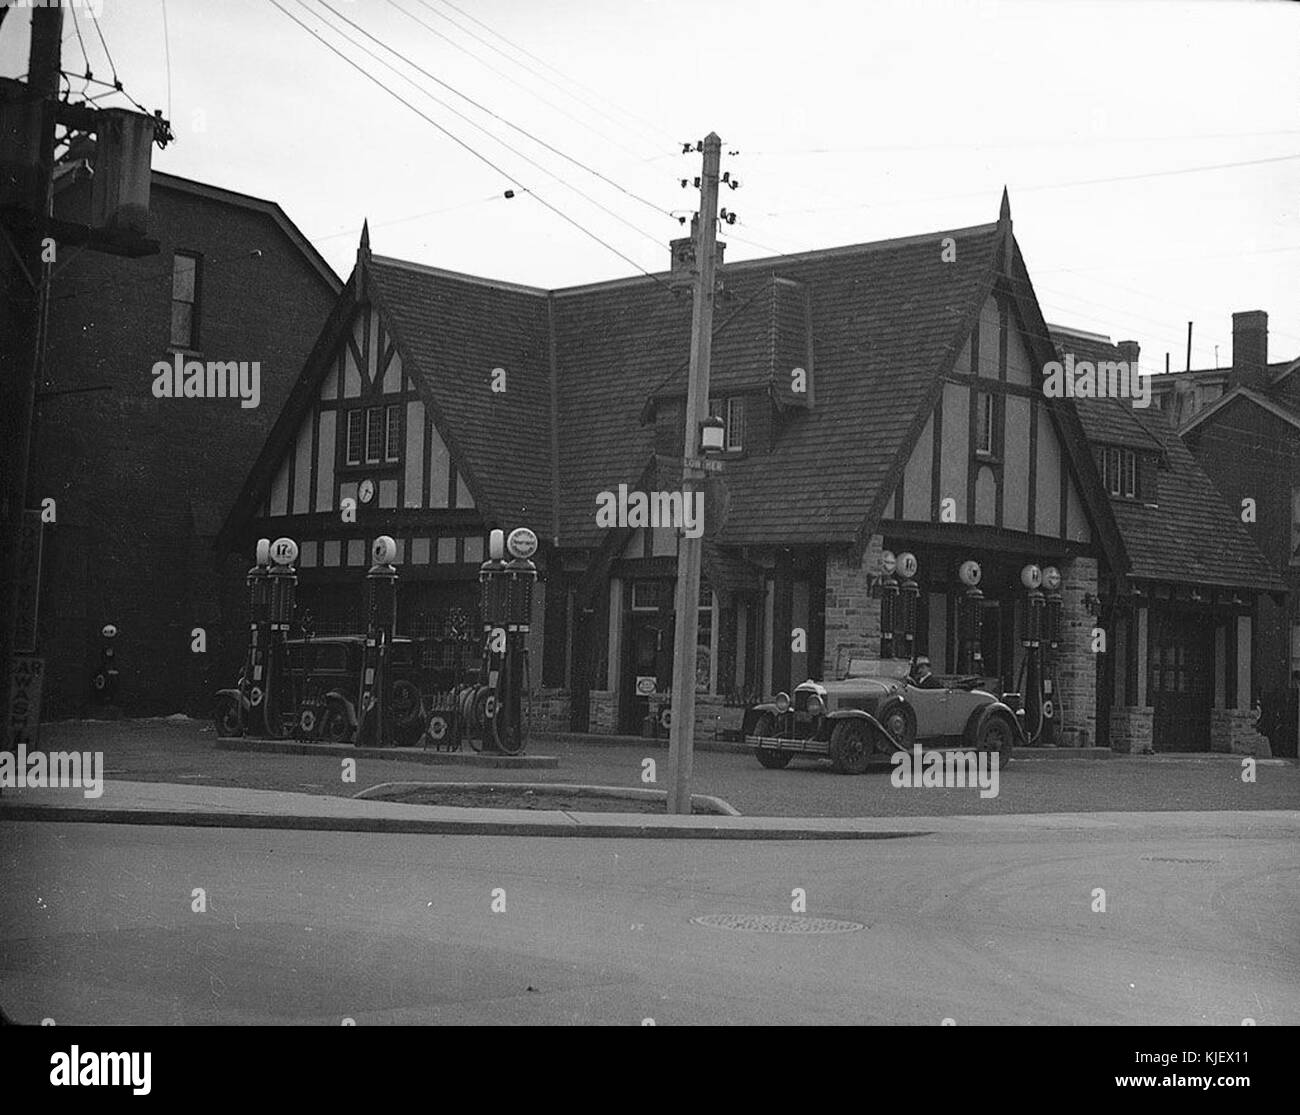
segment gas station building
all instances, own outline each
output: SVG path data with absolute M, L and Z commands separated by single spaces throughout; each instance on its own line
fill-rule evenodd
M 747 705 L 879 653 L 881 553 L 909 551 L 918 558 L 916 646 L 940 675 L 956 672 L 961 563 L 981 565 L 983 672 L 1000 691 L 1022 686 L 1027 598 L 1019 577 L 1027 563 L 1060 570 L 1062 609 L 1055 698 L 1064 745 L 1269 753 L 1253 722 L 1253 618 L 1259 598 L 1286 589 L 1158 410 L 1135 408 L 1129 399 L 1049 398 L 1042 369 L 1053 360 L 1137 360 L 1136 345 L 1045 324 L 1004 202 L 996 223 L 720 266 L 709 409 L 725 426 L 721 468 L 707 484 L 696 709 L 698 735 L 736 733 Z M 691 240 L 674 241 L 668 272 L 552 291 L 516 285 L 373 255 L 363 231 L 356 265 L 219 535 L 221 552 L 251 557 L 257 537 L 292 536 L 301 546 L 299 599 L 323 634 L 364 630 L 358 608 L 371 540 L 383 533 L 398 543 L 398 632 L 440 639 L 449 665 L 477 652 L 477 577 L 489 530 L 530 526 L 541 540 L 530 649 L 535 726 L 586 733 L 660 734 L 672 664 L 677 535 L 673 527 L 602 526 L 595 515 L 603 493 L 679 491 L 691 318 Z

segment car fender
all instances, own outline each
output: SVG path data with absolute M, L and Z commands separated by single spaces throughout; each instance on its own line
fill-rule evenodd
M 833 731 L 834 723 L 842 720 L 853 719 L 865 721 L 876 731 L 896 747 L 898 746 L 888 732 L 875 716 L 860 709 L 838 709 L 825 714 L 825 719 L 832 724 L 830 726 Z
M 1017 744 L 1026 745 L 1023 730 L 1019 720 L 1009 706 L 1000 701 L 994 700 L 976 709 L 969 719 L 965 735 L 968 743 L 973 747 L 978 740 L 979 734 L 987 720 L 994 716 L 1000 716 L 1010 724 Z
M 742 737 L 753 734 L 752 729 L 758 717 L 764 713 L 769 713 L 778 719 L 784 715 L 778 711 L 774 702 L 767 702 L 751 706 L 747 709 L 742 720 Z
M 232 697 L 238 701 L 244 710 L 248 710 L 251 706 L 247 696 L 239 688 L 226 688 L 217 691 L 214 698 Z
M 354 704 L 342 691 L 332 690 L 324 695 L 323 700 L 327 703 L 331 701 L 341 703 L 346 713 L 350 726 L 357 727 L 358 721 Z

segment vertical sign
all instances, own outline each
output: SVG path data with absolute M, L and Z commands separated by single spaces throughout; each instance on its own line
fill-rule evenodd
M 6 726 L 6 749 L 16 751 L 23 744 L 30 750 L 35 750 L 38 745 L 39 721 L 44 665 L 44 659 L 30 656 L 15 655 L 12 660 L 12 671 L 10 679 L 10 691 L 9 720 Z
M 26 509 L 23 514 L 16 556 L 15 585 L 16 603 L 13 652 L 17 654 L 31 654 L 36 651 L 38 610 L 42 549 L 42 524 L 40 510 Z

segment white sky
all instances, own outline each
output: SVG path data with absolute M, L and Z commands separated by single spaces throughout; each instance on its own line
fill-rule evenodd
M 350 269 L 362 218 L 369 217 L 375 252 L 548 288 L 634 274 L 635 268 L 521 191 L 529 188 L 648 271 L 664 270 L 678 225 L 665 211 L 694 209 L 698 195 L 677 182 L 699 173 L 699 155 L 682 156 L 679 142 L 716 130 L 725 141 L 723 165 L 743 186 L 722 196 L 741 222 L 723 229 L 731 260 L 908 235 L 994 221 L 1003 184 L 1009 185 L 1016 231 L 1047 320 L 1141 342 L 1144 368 L 1183 367 L 1187 320 L 1195 320 L 1193 366 L 1230 363 L 1232 311 L 1268 310 L 1272 361 L 1300 354 L 1300 6 L 1268 3 L 1010 2 L 826 0 L 451 0 L 486 29 L 439 0 L 323 0 L 448 84 L 653 204 L 647 207 L 480 112 L 330 16 L 319 0 L 278 0 L 402 96 L 506 171 L 498 174 L 358 73 L 265 0 L 164 0 L 147 0 L 102 0 L 101 27 L 127 91 L 146 106 L 169 112 L 179 140 L 154 158 L 156 168 L 277 201 L 344 277 Z M 327 19 L 547 170 L 540 170 L 433 101 L 327 29 Z M 15 11 L 0 31 L 0 75 L 26 71 L 28 12 Z M 111 72 L 87 11 L 77 16 L 96 78 Z M 84 64 L 70 12 L 65 14 L 64 70 L 80 73 Z M 617 212 L 631 229 L 547 175 L 553 174 Z M 558 73 L 515 50 L 486 27 L 549 63 Z

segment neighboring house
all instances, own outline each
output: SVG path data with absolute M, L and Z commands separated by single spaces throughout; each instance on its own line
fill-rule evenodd
M 1037 305 L 1005 200 L 997 223 L 889 241 L 722 265 L 712 350 L 711 410 L 725 421 L 722 481 L 710 485 L 700 618 L 697 719 L 705 732 L 736 729 L 745 703 L 879 651 L 879 600 L 874 593 L 883 549 L 912 550 L 919 560 L 918 651 L 928 653 L 939 673 L 956 671 L 958 565 L 973 557 L 983 566 L 985 670 L 1006 690 L 1020 681 L 1025 594 L 1018 575 L 1029 561 L 1063 570 L 1065 615 L 1059 693 L 1066 741 L 1142 746 L 1125 720 L 1110 734 L 1109 701 L 1099 706 L 1094 614 L 1127 592 L 1133 556 L 1072 401 L 1044 396 L 1042 367 L 1060 356 Z M 247 560 L 258 536 L 290 535 L 302 544 L 300 598 L 319 620 L 356 627 L 371 538 L 391 533 L 400 546 L 399 631 L 438 634 L 454 611 L 473 609 L 486 530 L 529 525 L 543 538 L 532 638 L 535 682 L 550 724 L 600 732 L 638 732 L 671 678 L 677 538 L 672 528 L 601 527 L 595 514 L 603 493 L 678 489 L 690 323 L 690 241 L 674 241 L 670 273 L 551 291 L 511 285 L 371 255 L 364 233 L 356 266 L 218 541 Z M 1252 552 L 1250 540 L 1225 512 L 1226 545 Z M 350 522 L 339 506 L 363 490 L 375 493 Z M 1206 507 L 1219 499 L 1204 478 L 1188 477 Z M 1189 745 L 1211 746 L 1208 708 Z M 1241 608 L 1250 613 L 1257 590 L 1241 588 Z
M 342 284 L 276 203 L 154 171 L 148 235 L 162 244 L 160 254 L 133 260 L 64 248 L 54 274 L 43 382 L 39 384 L 31 491 L 33 504 L 56 499 L 57 521 L 45 527 L 39 644 L 46 661 L 45 716 L 74 716 L 99 703 L 91 682 L 100 664 L 102 626 L 116 626 L 117 708 L 135 715 L 210 710 L 212 689 L 237 669 L 243 649 L 244 602 L 239 584 L 214 562 L 211 542 L 322 324 Z M 154 364 L 178 356 L 184 360 L 249 362 L 259 364 L 259 405 L 245 408 L 237 398 L 156 398 Z M 60 166 L 56 184 L 55 215 L 72 219 L 89 204 L 89 166 L 82 159 Z M 204 628 L 206 653 L 193 653 L 195 628 Z
M 1264 721 L 1278 753 L 1296 755 L 1295 677 L 1300 668 L 1300 361 L 1268 363 L 1267 315 L 1261 311 L 1233 314 L 1233 367 L 1225 372 L 1224 393 L 1186 419 L 1180 430 L 1184 441 L 1287 586 L 1290 598 L 1265 600 L 1255 634 L 1258 691 L 1265 713 Z
M 1101 706 L 1116 738 L 1153 741 L 1155 750 L 1256 749 L 1254 704 L 1265 684 L 1262 679 L 1269 664 L 1260 642 L 1261 619 L 1273 609 L 1285 588 L 1252 541 L 1230 502 L 1223 499 L 1158 407 L 1133 407 L 1129 400 L 1093 399 L 1075 402 L 1088 436 L 1131 564 L 1124 582 L 1103 583 L 1100 625 L 1108 632 L 1111 652 L 1104 661 Z M 1052 327 L 1058 347 L 1078 360 L 1138 362 L 1139 349 L 1134 341 L 1113 345 L 1093 334 Z

